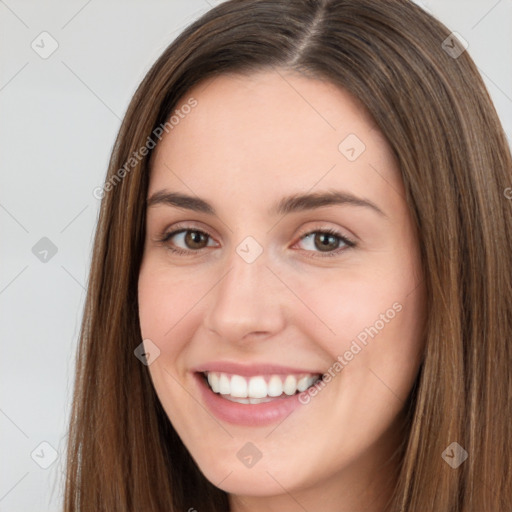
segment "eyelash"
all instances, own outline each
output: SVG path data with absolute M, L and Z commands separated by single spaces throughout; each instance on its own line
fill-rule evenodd
M 315 258 L 320 257 L 320 258 L 336 256 L 345 251 L 356 246 L 356 242 L 348 238 L 332 228 L 328 228 L 324 229 L 317 229 L 305 233 L 298 239 L 300 241 L 309 236 L 316 233 L 320 233 L 333 236 L 337 238 L 347 246 L 323 253 L 319 251 L 312 251 L 306 250 L 306 253 L 313 252 L 323 254 L 320 256 L 314 256 L 308 255 L 308 257 Z M 193 253 L 197 253 L 202 251 L 202 249 L 196 250 L 189 250 L 173 247 L 168 243 L 171 238 L 176 235 L 185 232 L 196 232 L 205 235 L 211 239 L 212 237 L 204 231 L 193 227 L 180 227 L 180 228 L 168 233 L 164 233 L 156 242 L 167 245 L 167 249 L 176 254 L 187 256 L 189 256 Z

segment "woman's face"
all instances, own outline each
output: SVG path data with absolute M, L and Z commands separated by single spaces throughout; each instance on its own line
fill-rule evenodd
M 418 244 L 397 164 L 387 143 L 361 105 L 352 96 L 331 84 L 279 69 L 245 76 L 223 75 L 195 86 L 177 105 L 178 113 L 154 152 L 149 187 L 145 246 L 138 291 L 141 330 L 150 359 L 149 371 L 157 393 L 169 419 L 207 479 L 232 495 L 233 506 L 274 500 L 284 511 L 295 506 L 342 510 L 372 510 L 391 468 L 380 467 L 401 441 L 397 428 L 421 361 L 424 291 Z

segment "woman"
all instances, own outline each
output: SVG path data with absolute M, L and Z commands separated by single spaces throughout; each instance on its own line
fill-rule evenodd
M 73 414 L 70 429 L 65 510 L 244 511 L 267 510 L 376 511 L 503 511 L 512 508 L 510 425 L 512 298 L 512 218 L 506 192 L 512 181 L 512 158 L 494 107 L 469 55 L 447 28 L 409 1 L 343 0 L 232 0 L 217 6 L 185 30 L 158 59 L 139 87 L 129 107 L 116 142 L 105 183 L 79 347 Z

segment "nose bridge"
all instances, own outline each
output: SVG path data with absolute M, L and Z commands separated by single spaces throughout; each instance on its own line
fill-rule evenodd
M 225 262 L 220 280 L 215 288 L 206 317 L 207 326 L 224 339 L 238 340 L 251 333 L 270 333 L 280 327 L 282 319 L 279 301 L 281 296 L 276 289 L 277 279 L 267 267 L 269 263 L 267 253 L 259 243 L 250 236 L 237 245 Z

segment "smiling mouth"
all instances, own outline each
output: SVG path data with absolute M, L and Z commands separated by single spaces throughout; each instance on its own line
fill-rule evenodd
M 287 398 L 307 390 L 318 382 L 323 377 L 319 374 L 258 375 L 250 377 L 246 377 L 234 374 L 210 371 L 200 373 L 211 391 L 227 400 L 243 404 L 256 404 L 273 401 L 278 398 Z

